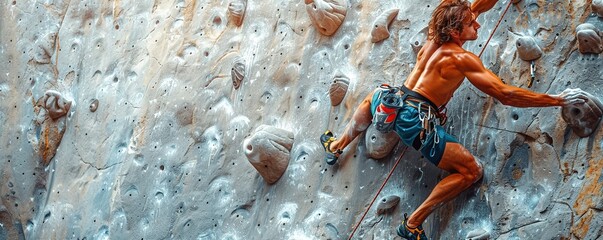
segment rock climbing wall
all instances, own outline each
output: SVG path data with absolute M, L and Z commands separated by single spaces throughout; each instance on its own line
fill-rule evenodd
M 410 212 L 422 202 L 437 182 L 447 175 L 420 157 L 417 152 L 398 143 L 395 135 L 382 135 L 371 127 L 348 147 L 337 165 L 327 166 L 317 137 L 327 128 L 339 135 L 362 99 L 382 82 L 400 86 L 413 67 L 416 53 L 425 40 L 427 22 L 438 1 L 401 0 L 378 2 L 339 0 L 273 1 L 238 0 L 72 1 L 0 1 L 0 166 L 0 239 L 347 239 L 398 157 L 403 159 L 355 233 L 355 239 L 392 239 L 404 212 Z M 517 108 L 505 106 L 465 82 L 448 106 L 449 122 L 445 127 L 485 165 L 484 179 L 435 212 L 423 225 L 433 239 L 597 239 L 603 235 L 603 164 L 599 104 L 566 110 L 563 120 L 561 108 Z M 480 59 L 508 84 L 553 95 L 567 88 L 580 88 L 602 99 L 603 69 L 602 55 L 603 1 L 520 0 L 511 5 Z M 480 17 L 479 39 L 464 46 L 478 55 L 508 2 L 502 1 Z

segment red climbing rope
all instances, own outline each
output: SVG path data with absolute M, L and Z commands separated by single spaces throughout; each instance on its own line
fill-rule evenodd
M 361 223 L 365 217 L 371 207 L 388 181 L 391 176 L 399 163 L 401 159 L 404 155 L 405 154 L 408 147 L 406 147 L 404 151 L 402 153 L 398 158 L 395 164 L 382 184 L 377 193 L 374 197 L 369 205 L 366 209 L 360 220 L 358 222 L 354 228 L 348 239 L 349 240 L 351 240 L 354 234 Z
M 492 32 L 489 37 L 487 41 L 480 52 L 478 56 L 479 57 L 481 58 L 481 56 L 483 53 L 485 49 L 489 43 L 493 35 L 496 31 L 498 27 L 506 13 L 512 3 L 512 0 L 509 0 L 509 2 L 506 8 L 503 13 L 500 17 Z

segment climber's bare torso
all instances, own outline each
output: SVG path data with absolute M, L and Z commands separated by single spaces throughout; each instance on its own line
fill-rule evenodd
M 417 59 L 417 64 L 409 76 L 405 84 L 406 87 L 421 94 L 429 99 L 438 106 L 446 104 L 450 99 L 455 91 L 461 84 L 465 77 L 463 73 L 458 69 L 460 58 L 464 55 L 471 54 L 461 47 L 466 40 L 473 40 L 477 39 L 477 30 L 480 26 L 476 21 L 477 15 L 471 13 L 471 17 L 465 21 L 465 26 L 462 32 L 457 33 L 456 41 L 439 45 L 432 40 L 428 40 L 418 54 Z

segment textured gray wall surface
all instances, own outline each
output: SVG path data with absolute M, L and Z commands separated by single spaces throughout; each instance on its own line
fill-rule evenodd
M 394 239 L 403 214 L 416 208 L 439 180 L 448 175 L 399 143 L 382 159 L 370 159 L 366 143 L 375 140 L 362 135 L 346 149 L 337 165 L 327 166 L 318 137 L 327 128 L 339 135 L 362 99 L 382 82 L 400 86 L 414 65 L 416 48 L 424 42 L 427 22 L 438 1 L 397 0 L 368 2 L 355 0 L 333 1 L 316 0 L 316 4 L 343 2 L 346 16 L 333 34 L 325 37 L 314 25 L 304 1 L 215 0 L 95 1 L 48 0 L 40 1 L 9 0 L 0 2 L 0 224 L 0 239 L 347 239 L 400 154 L 403 159 L 377 200 L 399 196 L 400 202 L 391 213 L 377 214 L 378 203 L 372 206 L 353 238 L 360 239 Z M 465 82 L 448 106 L 449 122 L 445 127 L 484 164 L 484 178 L 453 201 L 440 207 L 423 225 L 433 239 L 458 239 L 478 236 L 494 239 L 598 239 L 603 235 L 603 132 L 598 127 L 590 137 L 579 138 L 561 117 L 561 108 L 518 108 L 505 106 Z M 603 19 L 592 13 L 591 1 L 523 0 L 511 6 L 480 59 L 508 84 L 528 89 L 531 62 L 520 59 L 515 41 L 525 36 L 532 37 L 543 53 L 535 62 L 535 80 L 529 90 L 556 95 L 566 88 L 580 88 L 603 99 L 603 62 L 601 54 L 579 52 L 575 29 L 581 23 L 590 23 L 603 32 Z M 284 174 L 272 184 L 267 183 L 248 159 L 245 143 L 261 125 L 270 125 L 270 139 L 262 144 L 275 147 L 265 154 L 287 156 Z M 500 1 L 492 10 L 480 16 L 479 40 L 465 44 L 466 49 L 479 54 L 508 2 Z M 389 37 L 374 44 L 370 39 L 376 21 L 389 26 Z M 332 106 L 329 91 L 333 82 L 341 82 L 344 96 L 340 105 Z

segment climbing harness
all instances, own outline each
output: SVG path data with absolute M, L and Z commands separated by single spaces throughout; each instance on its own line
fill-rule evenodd
M 445 106 L 439 108 L 428 99 L 418 93 L 411 90 L 403 85 L 399 87 L 392 87 L 387 84 L 382 84 L 379 88 L 377 99 L 381 100 L 380 104 L 376 107 L 372 121 L 375 125 L 376 129 L 383 133 L 387 133 L 393 129 L 398 112 L 405 104 L 409 104 L 414 107 L 416 107 L 419 113 L 419 117 L 423 125 L 424 129 L 433 129 L 433 126 L 430 127 L 430 123 L 436 123 L 432 121 L 436 118 L 439 120 L 439 125 L 444 125 L 447 119 L 447 110 Z M 408 101 L 414 99 L 418 104 L 418 106 Z M 400 91 L 404 93 L 401 95 L 397 93 Z M 427 114 L 421 110 L 428 110 Z
M 351 240 L 357 229 L 374 203 L 375 201 L 393 173 L 402 158 L 406 152 L 408 148 L 406 146 L 404 150 L 398 158 L 392 169 L 390 171 L 388 175 L 382 184 L 377 193 L 374 197 L 369 205 L 366 209 L 361 218 L 357 223 L 354 228 L 348 239 L 349 240 Z

